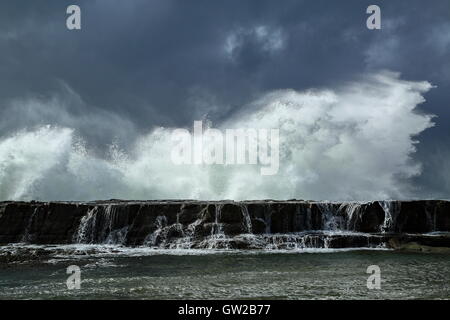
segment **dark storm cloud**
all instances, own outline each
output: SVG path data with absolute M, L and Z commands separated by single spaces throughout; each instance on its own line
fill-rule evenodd
M 417 155 L 424 164 L 424 175 L 417 180 L 417 187 L 437 196 L 444 196 L 444 182 L 434 178 L 436 162 L 430 155 L 448 153 L 450 130 L 449 94 L 450 90 L 450 4 L 447 0 L 429 2 L 421 1 L 243 1 L 102 0 L 92 1 L 35 1 L 7 0 L 0 3 L 0 113 L 0 135 L 27 126 L 45 123 L 55 123 L 76 128 L 93 145 L 102 145 L 115 137 L 124 142 L 155 125 L 190 126 L 193 120 L 206 115 L 213 120 L 224 119 L 262 92 L 282 88 L 334 87 L 380 68 L 398 71 L 408 80 L 428 80 L 437 87 L 426 95 L 427 102 L 420 108 L 425 112 L 436 114 L 436 127 L 425 132 L 421 137 Z M 65 26 L 67 5 L 76 3 L 82 8 L 82 31 L 68 31 Z M 382 30 L 373 31 L 366 29 L 366 7 L 377 3 L 382 9 Z

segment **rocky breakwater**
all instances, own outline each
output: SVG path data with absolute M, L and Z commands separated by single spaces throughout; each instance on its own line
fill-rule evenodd
M 115 244 L 127 246 L 145 246 L 161 248 L 280 249 L 376 247 L 402 248 L 405 244 L 413 243 L 421 247 L 450 247 L 450 201 L 396 201 L 350 202 L 341 203 L 292 200 L 286 201 L 194 201 L 190 200 L 170 201 L 131 201 L 111 200 L 92 202 L 0 202 L 0 243 L 64 244 L 75 243 L 100 244 Z

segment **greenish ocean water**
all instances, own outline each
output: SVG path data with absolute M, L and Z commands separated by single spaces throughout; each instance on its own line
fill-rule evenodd
M 127 248 L 112 246 L 0 246 L 0 299 L 450 299 L 450 254 L 415 253 L 381 250 L 317 250 L 265 252 L 261 251 L 159 250 L 144 248 Z M 380 267 L 381 289 L 367 289 L 367 280 L 370 275 L 366 272 L 369 265 L 376 265 Z M 71 274 L 67 274 L 67 266 L 76 265 L 80 268 L 80 289 L 68 289 L 66 281 Z

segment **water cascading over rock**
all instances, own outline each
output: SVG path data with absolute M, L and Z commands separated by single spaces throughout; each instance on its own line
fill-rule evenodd
M 184 249 L 199 248 L 216 249 L 285 249 L 322 248 L 389 247 L 396 242 L 415 242 L 429 246 L 450 247 L 450 238 L 445 233 L 450 232 L 450 201 L 385 201 L 336 203 L 293 200 L 287 201 L 196 201 L 188 200 L 166 201 L 126 201 L 112 200 L 101 202 L 0 202 L 0 243 L 66 244 L 71 243 L 100 244 L 114 244 L 128 246 L 141 246 Z

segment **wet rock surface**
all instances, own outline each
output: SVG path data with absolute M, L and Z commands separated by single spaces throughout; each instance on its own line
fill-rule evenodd
M 354 202 L 336 203 L 293 200 L 285 201 L 198 201 L 188 200 L 166 201 L 131 201 L 112 200 L 92 202 L 0 202 L 0 243 L 61 244 L 81 243 L 92 244 L 118 244 L 128 246 L 146 246 L 162 248 L 186 248 L 271 249 L 381 247 L 400 249 L 413 242 L 416 246 L 450 248 L 450 202 L 433 200 L 415 201 L 377 201 L 361 203 Z

